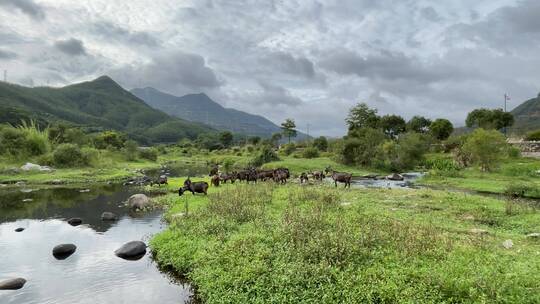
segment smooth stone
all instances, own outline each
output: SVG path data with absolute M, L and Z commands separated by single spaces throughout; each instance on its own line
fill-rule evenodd
M 133 195 L 129 198 L 127 203 L 130 207 L 131 208 L 135 210 L 142 210 L 146 208 L 151 206 L 152 202 L 151 201 L 146 195 L 142 194 L 137 194 Z
M 25 230 L 25 228 L 19 227 L 20 228 L 16 228 L 15 231 L 16 232 L 21 232 Z
M 55 246 L 52 251 L 53 256 L 57 259 L 62 260 L 67 258 L 73 254 L 76 250 L 76 246 L 73 244 L 61 244 L 56 246 Z
M 0 290 L 16 290 L 20 289 L 25 285 L 26 281 L 24 278 L 17 278 L 13 279 L 9 279 L 2 281 L 0 281 Z
M 115 251 L 115 255 L 121 258 L 128 260 L 137 260 L 143 257 L 146 253 L 146 245 L 144 242 L 140 241 L 132 241 L 125 244 Z
M 115 214 L 111 212 L 103 212 L 101 216 L 101 219 L 104 221 L 114 221 L 118 220 L 118 216 Z
M 70 219 L 66 222 L 72 226 L 77 226 L 82 224 L 82 219 L 80 218 L 72 218 Z
M 401 174 L 395 173 L 392 174 L 387 176 L 386 177 L 387 180 L 398 181 L 403 181 L 404 179 L 404 178 Z
M 509 239 L 507 240 L 505 240 L 502 244 L 502 246 L 506 249 L 511 249 L 513 246 L 513 241 Z
M 540 239 L 540 233 L 531 233 L 526 236 L 528 238 Z

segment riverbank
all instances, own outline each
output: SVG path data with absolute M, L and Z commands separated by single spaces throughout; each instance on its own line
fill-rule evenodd
M 484 172 L 475 167 L 468 168 L 457 171 L 453 170 L 445 171 L 437 170 L 433 170 L 416 182 L 419 185 L 434 187 L 443 189 L 450 188 L 496 194 L 504 194 L 510 191 L 523 191 L 523 196 L 530 198 L 540 198 L 540 160 L 531 158 L 523 158 L 508 159 L 504 160 L 497 168 L 490 172 Z M 447 155 L 444 157 L 451 157 Z
M 296 303 L 383 302 L 401 303 L 408 302 L 438 303 L 443 302 L 535 303 L 540 301 L 540 258 L 540 241 L 528 235 L 540 231 L 540 216 L 533 205 L 466 194 L 429 190 L 336 189 L 328 185 L 303 186 L 292 184 L 277 186 L 269 182 L 255 185 L 228 185 L 211 189 L 208 197 L 187 195 L 179 198 L 172 188 L 160 200 L 170 206 L 166 216 L 172 225 L 152 239 L 151 244 L 156 260 L 161 264 L 185 275 L 197 288 L 198 296 L 206 303 L 292 302 Z

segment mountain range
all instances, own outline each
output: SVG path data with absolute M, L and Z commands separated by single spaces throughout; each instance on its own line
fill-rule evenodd
M 511 130 L 516 133 L 522 134 L 528 131 L 540 129 L 540 94 L 535 98 L 529 99 L 518 106 L 510 112 L 514 115 L 515 121 L 514 125 Z
M 203 93 L 197 94 L 191 94 L 180 97 L 165 93 L 150 87 L 132 89 L 131 93 L 143 100 L 152 107 L 179 118 L 191 121 L 203 123 L 219 130 L 228 130 L 237 133 L 254 136 L 268 137 L 277 132 L 281 132 L 281 128 L 269 120 L 264 117 L 229 108 L 225 108 Z M 297 139 L 302 139 L 307 136 L 299 132 Z
M 35 119 L 39 121 L 52 122 L 59 121 L 71 123 L 95 131 L 110 129 L 121 131 L 126 133 L 132 138 L 146 144 L 166 142 L 175 142 L 182 138 L 195 139 L 200 133 L 215 132 L 216 130 L 200 123 L 190 122 L 176 117 L 170 116 L 149 106 L 145 102 L 124 89 L 113 80 L 105 75 L 92 81 L 80 83 L 59 88 L 43 87 L 30 88 L 0 81 L 0 122 L 18 123 L 22 119 Z

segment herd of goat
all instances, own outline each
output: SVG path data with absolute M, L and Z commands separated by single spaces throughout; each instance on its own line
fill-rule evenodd
M 250 168 L 240 171 L 235 171 L 228 173 L 220 173 L 218 166 L 212 168 L 209 175 L 211 178 L 210 182 L 213 186 L 217 187 L 228 182 L 232 184 L 236 182 L 256 183 L 259 181 L 273 181 L 280 184 L 285 184 L 291 176 L 289 169 L 285 168 L 280 168 L 268 170 L 254 168 Z M 352 177 L 351 173 L 337 172 L 328 167 L 323 171 L 315 171 L 310 174 L 314 180 L 321 181 L 328 176 L 332 178 L 336 187 L 340 183 L 345 184 L 345 188 L 350 187 Z M 178 191 L 180 197 L 187 191 L 193 194 L 198 193 L 207 194 L 209 186 L 208 182 L 202 181 L 192 182 L 189 177 Z M 309 182 L 309 174 L 304 172 L 300 174 L 299 179 L 301 184 Z M 166 176 L 164 180 L 160 178 L 156 184 L 167 184 Z

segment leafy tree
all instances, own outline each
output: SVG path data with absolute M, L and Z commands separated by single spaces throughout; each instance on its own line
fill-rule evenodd
M 320 136 L 314 140 L 313 145 L 315 147 L 320 151 L 327 151 L 328 147 L 328 141 L 326 137 L 322 136 Z
M 422 116 L 415 116 L 409 120 L 407 124 L 407 130 L 412 132 L 421 133 L 427 133 L 429 130 L 430 126 L 432 122 L 431 120 L 426 118 Z
M 126 141 L 123 151 L 125 156 L 128 161 L 132 161 L 137 159 L 138 149 L 138 145 L 135 141 L 131 140 L 127 140 L 129 141 Z
M 486 130 L 479 128 L 469 135 L 463 147 L 463 151 L 468 154 L 473 162 L 474 163 L 479 165 L 483 171 L 490 171 L 506 153 L 508 146 L 504 136 L 499 132 L 495 130 Z
M 261 138 L 258 136 L 253 136 L 248 139 L 248 142 L 253 145 L 256 145 L 260 143 L 261 142 Z
M 261 166 L 266 163 L 279 160 L 279 158 L 271 146 L 266 145 L 261 148 L 261 149 L 256 156 L 252 159 L 251 164 L 252 165 L 257 167 Z
M 296 126 L 296 125 L 293 119 L 288 118 L 281 124 L 281 128 L 284 135 L 288 138 L 288 142 L 290 143 L 291 141 L 291 137 L 296 137 L 297 135 L 297 131 L 295 130 Z
M 396 115 L 384 115 L 380 120 L 379 124 L 385 134 L 390 137 L 393 138 L 397 137 L 400 133 L 403 133 L 406 129 L 406 123 L 404 119 L 400 116 Z
M 448 138 L 450 136 L 454 129 L 452 124 L 449 120 L 445 119 L 435 119 L 430 126 L 430 131 L 434 138 L 438 139 L 439 140 L 444 140 Z
M 231 145 L 233 141 L 233 135 L 232 133 L 228 131 L 225 131 L 220 133 L 220 141 L 223 145 L 223 146 L 227 147 L 231 146 Z
M 429 141 L 426 136 L 418 133 L 407 133 L 402 136 L 396 141 L 388 141 L 383 146 L 383 150 L 385 154 L 385 159 L 386 167 L 392 171 L 400 171 L 414 168 L 416 166 L 423 160 L 425 154 L 429 149 Z
M 279 142 L 282 138 L 282 134 L 280 133 L 275 133 L 271 135 L 271 140 L 273 144 L 273 145 L 277 146 Z
M 98 134 L 94 139 L 94 146 L 98 149 L 111 149 L 118 150 L 123 148 L 127 139 L 125 135 L 121 133 L 114 131 L 105 131 Z
M 154 148 L 145 148 L 139 150 L 139 157 L 143 158 L 141 159 L 145 159 L 156 162 L 158 158 L 158 153 L 156 149 Z
M 514 118 L 511 113 L 505 112 L 501 109 L 496 109 L 492 110 L 490 109 L 482 108 L 480 109 L 476 109 L 471 112 L 467 115 L 466 122 L 466 126 L 470 128 L 476 127 L 486 129 L 495 129 L 499 130 L 514 125 Z
M 346 137 L 338 153 L 345 164 L 352 164 L 366 166 L 370 166 L 374 164 L 377 159 L 379 159 L 381 153 L 380 146 L 384 141 L 385 137 L 384 133 L 380 129 L 366 128 L 361 128 L 353 131 Z
M 372 128 L 374 129 L 378 127 L 379 122 L 380 118 L 377 114 L 377 110 L 369 108 L 366 103 L 360 103 L 350 109 L 348 117 L 346 118 L 346 122 L 348 126 L 349 131 L 364 128 Z

